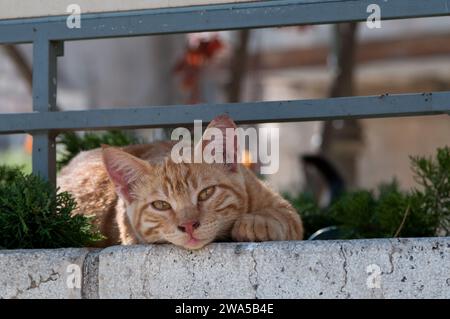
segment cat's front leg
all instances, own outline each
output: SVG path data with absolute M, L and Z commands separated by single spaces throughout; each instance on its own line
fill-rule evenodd
M 254 213 L 250 214 L 244 214 L 236 221 L 232 229 L 231 237 L 235 241 L 266 241 L 289 240 L 297 240 L 302 239 L 303 231 L 300 219 L 293 216 L 289 216 L 291 218 L 286 218 L 287 216 L 273 216 L 269 214 L 263 214 Z

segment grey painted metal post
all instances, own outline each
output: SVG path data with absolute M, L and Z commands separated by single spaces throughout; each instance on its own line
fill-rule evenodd
M 33 43 L 33 112 L 50 112 L 56 110 L 57 74 L 57 56 L 62 54 L 62 42 L 52 42 L 47 39 L 38 36 Z M 56 152 L 55 133 L 51 131 L 38 131 L 33 134 L 32 172 L 40 176 L 56 185 Z

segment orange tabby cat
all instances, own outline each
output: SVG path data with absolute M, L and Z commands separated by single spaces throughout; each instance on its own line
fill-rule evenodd
M 170 243 L 190 249 L 198 249 L 215 240 L 256 241 L 281 240 L 298 240 L 303 238 L 303 228 L 299 216 L 288 202 L 265 186 L 251 171 L 239 164 L 174 163 L 169 156 L 174 142 L 159 142 L 147 145 L 137 145 L 120 148 L 107 147 L 80 153 L 62 170 L 58 179 L 58 183 L 62 190 L 73 194 L 78 202 L 77 214 L 95 215 L 94 221 L 106 239 L 99 246 L 122 244 L 155 243 Z M 228 116 L 219 116 L 208 125 L 220 129 L 235 128 L 234 122 Z M 208 143 L 204 142 L 200 147 L 204 147 Z

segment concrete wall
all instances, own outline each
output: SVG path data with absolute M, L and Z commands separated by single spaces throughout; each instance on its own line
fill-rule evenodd
M 107 1 L 101 0 L 77 0 L 75 3 L 79 5 L 82 13 L 88 13 L 111 12 L 137 10 L 187 6 L 231 3 L 260 1 L 258 0 L 154 0 L 150 1 L 146 0 L 136 0 L 132 1 L 112 0 Z M 6 19 L 23 18 L 47 16 L 66 15 L 68 6 L 75 2 L 71 0 L 41 0 L 37 1 L 19 0 L 3 0 L 0 3 L 0 19 Z
M 73 249 L 0 251 L 0 298 L 450 298 L 450 238 L 341 241 L 246 243 L 217 243 L 195 252 L 183 250 L 170 245 L 159 245 L 119 247 L 112 247 L 102 250 Z
M 357 159 L 357 188 L 375 189 L 380 183 L 390 183 L 394 177 L 402 189 L 406 190 L 417 186 L 411 169 L 409 156 L 435 156 L 437 148 L 449 145 L 450 125 L 449 116 L 440 115 L 436 116 L 372 119 L 361 119 L 360 123 L 363 129 L 363 143 L 360 148 Z M 379 95 L 385 93 L 396 94 L 450 90 L 450 59 L 446 57 L 425 59 L 414 59 L 388 62 L 384 61 L 359 66 L 356 79 L 357 95 Z M 288 191 L 294 195 L 313 184 L 305 180 L 304 168 L 299 159 L 301 155 L 317 153 L 321 144 L 323 122 L 303 122 L 301 123 L 284 123 L 280 125 L 280 170 L 275 174 L 267 177 L 273 188 L 281 192 Z M 291 70 L 284 72 L 268 72 L 261 76 L 265 94 L 264 99 L 304 99 L 325 97 L 330 84 L 331 78 L 325 69 L 316 68 L 300 69 L 295 72 Z

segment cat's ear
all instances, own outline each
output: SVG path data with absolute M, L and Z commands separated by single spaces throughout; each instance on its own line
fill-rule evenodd
M 227 115 L 220 115 L 213 119 L 208 126 L 203 134 L 202 139 L 196 146 L 196 151 L 201 150 L 202 154 L 206 153 L 207 154 L 211 153 L 213 157 L 220 159 L 229 170 L 233 172 L 237 170 L 237 163 L 238 141 L 236 133 L 236 129 L 237 127 L 233 120 Z
M 130 203 L 135 199 L 131 191 L 133 185 L 139 181 L 145 173 L 146 169 L 146 163 L 136 157 L 117 148 L 102 145 L 103 161 L 108 174 L 116 189 L 116 193 L 124 200 Z

